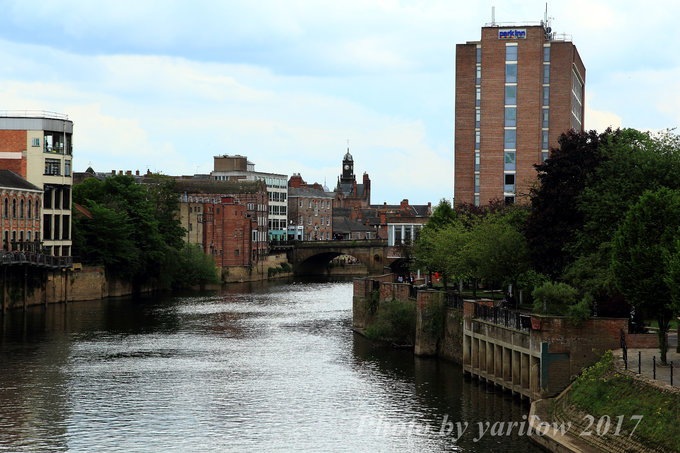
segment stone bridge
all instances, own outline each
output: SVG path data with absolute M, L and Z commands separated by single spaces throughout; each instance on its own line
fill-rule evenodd
M 366 265 L 369 274 L 382 274 L 384 267 L 390 264 L 388 257 L 386 240 L 334 240 L 330 241 L 291 241 L 280 244 L 272 244 L 271 248 L 272 252 L 285 252 L 290 263 L 296 275 L 322 274 L 326 272 L 328 263 L 334 258 L 341 255 L 349 255 Z

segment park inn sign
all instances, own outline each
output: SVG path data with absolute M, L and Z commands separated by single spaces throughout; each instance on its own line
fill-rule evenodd
M 526 29 L 499 29 L 498 34 L 498 39 L 526 39 Z

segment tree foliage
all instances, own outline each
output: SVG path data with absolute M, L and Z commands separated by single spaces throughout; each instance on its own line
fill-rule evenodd
M 147 184 L 137 184 L 132 176 L 116 175 L 101 181 L 95 178 L 88 179 L 73 188 L 73 201 L 88 209 L 93 218 L 74 215 L 73 233 L 74 239 L 74 252 L 84 263 L 104 265 L 109 274 L 130 280 L 134 286 L 149 285 L 164 288 L 196 285 L 216 281 L 216 270 L 210 260 L 199 256 L 195 247 L 185 247 L 183 240 L 184 231 L 178 220 L 179 199 L 174 190 L 174 179 L 155 174 Z
M 638 201 L 629 209 L 614 236 L 612 254 L 612 272 L 617 286 L 632 304 L 645 310 L 657 318 L 659 326 L 660 351 L 662 363 L 666 363 L 666 346 L 665 335 L 671 317 L 679 311 L 671 296 L 671 289 L 668 283 L 673 283 L 674 270 L 668 266 L 670 258 L 677 255 L 676 243 L 680 224 L 680 193 L 663 187 L 655 191 L 645 191 Z

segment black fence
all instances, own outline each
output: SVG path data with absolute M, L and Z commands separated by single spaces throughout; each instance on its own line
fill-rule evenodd
M 498 307 L 494 307 L 478 304 L 474 304 L 474 318 L 502 326 L 527 332 L 531 330 L 531 320 L 530 316 L 518 311 Z
M 449 291 L 445 293 L 445 299 L 447 308 L 463 310 L 463 298 L 460 294 Z
M 19 265 L 24 264 L 42 267 L 57 268 L 68 268 L 72 266 L 73 261 L 72 257 L 68 257 L 52 256 L 39 253 L 15 251 L 13 252 L 8 252 L 0 255 L 0 264 L 5 265 Z

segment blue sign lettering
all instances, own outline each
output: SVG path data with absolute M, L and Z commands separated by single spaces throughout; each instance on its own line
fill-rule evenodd
M 526 39 L 526 29 L 499 29 L 498 35 L 498 39 Z

